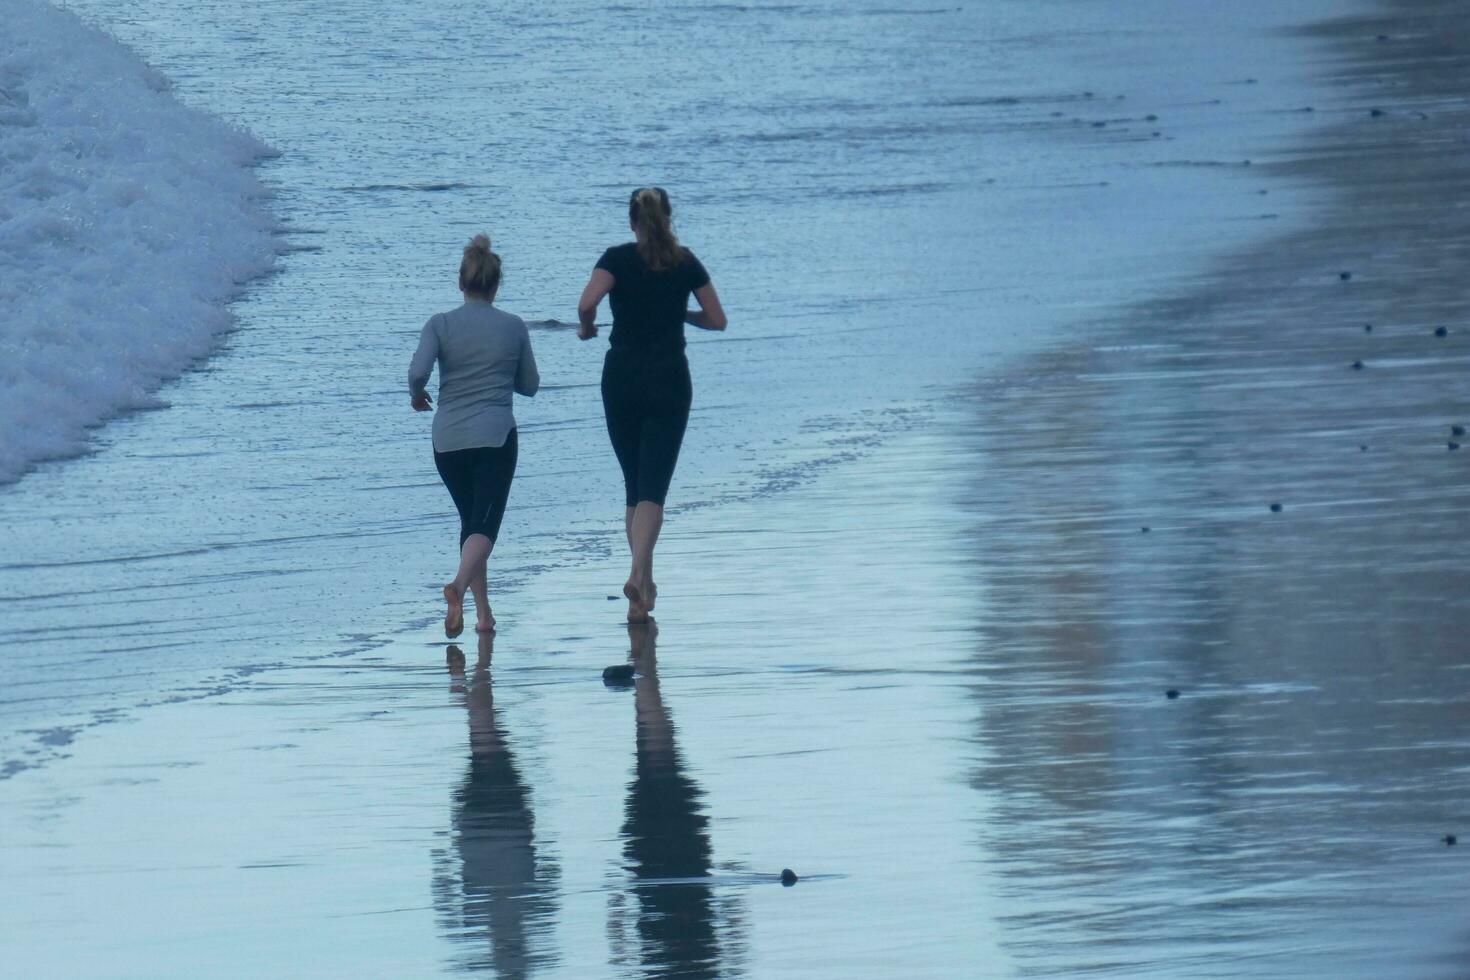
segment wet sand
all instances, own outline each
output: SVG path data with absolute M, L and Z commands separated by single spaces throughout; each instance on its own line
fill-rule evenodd
M 1450 428 L 1470 421 L 1470 298 L 1463 271 L 1469 244 L 1470 18 L 1453 3 L 1392 3 L 1389 14 L 1322 26 L 1337 98 L 1312 107 L 1325 122 L 1310 144 L 1266 162 L 1263 171 L 1331 191 L 1332 205 L 1316 227 L 1230 258 L 1179 297 L 1124 310 L 1091 345 L 1059 348 L 976 392 L 967 432 L 987 466 L 966 492 L 976 587 L 987 597 L 976 658 L 979 739 L 990 761 L 974 770 L 975 786 L 999 801 L 981 839 L 999 862 L 1006 942 L 1024 973 L 1183 976 L 1467 976 L 1470 940 L 1462 915 L 1465 849 L 1441 841 L 1470 824 L 1470 571 L 1465 558 L 1470 457 Z
M 10 826 L 0 848 L 0 868 L 13 893 L 28 897 L 0 926 L 9 964 L 24 974 L 150 976 L 209 971 L 224 975 L 413 976 L 463 970 L 505 976 L 931 976 L 1005 969 L 976 838 L 988 806 L 967 783 L 974 708 L 967 694 L 973 634 L 959 627 L 971 602 L 962 566 L 943 557 L 962 516 L 941 495 L 941 446 L 932 434 L 894 445 L 786 495 L 688 515 L 668 528 L 656 631 L 620 624 L 625 604 L 604 598 L 620 580 L 617 560 L 552 573 L 496 610 L 502 625 L 483 664 L 473 636 L 453 645 L 418 634 L 328 663 L 265 672 L 226 696 L 163 706 L 75 746 L 68 763 L 20 774 L 2 785 Z M 640 673 L 628 687 L 603 685 L 604 666 L 631 662 Z M 801 876 L 791 888 L 778 880 L 785 867 Z M 877 533 L 886 561 L 873 561 Z

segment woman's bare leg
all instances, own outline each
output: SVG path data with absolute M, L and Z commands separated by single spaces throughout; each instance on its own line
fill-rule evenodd
M 640 501 L 634 510 L 628 531 L 630 550 L 632 554 L 632 566 L 628 580 L 624 588 L 624 594 L 629 600 L 628 621 L 636 623 L 646 621 L 648 612 L 653 607 L 655 592 L 653 581 L 653 552 L 663 523 L 663 507 L 651 501 Z
M 463 628 L 463 598 L 478 569 L 482 571 L 493 546 L 488 537 L 482 534 L 471 534 L 462 546 L 460 566 L 454 580 L 445 586 L 443 590 L 447 606 L 445 622 L 446 635 L 452 638 L 459 635 Z
M 474 598 L 477 622 L 476 632 L 481 633 L 494 632 L 495 621 L 488 596 L 487 571 L 486 566 L 482 564 L 469 584 L 471 592 Z

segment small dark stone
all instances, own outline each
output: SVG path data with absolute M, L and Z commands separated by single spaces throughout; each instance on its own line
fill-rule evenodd
M 1377 42 L 1386 42 L 1390 39 L 1388 35 L 1383 34 L 1379 34 L 1376 38 Z
M 1338 274 L 1341 281 L 1349 281 L 1352 277 L 1352 273 L 1349 271 L 1343 271 Z
M 1245 166 L 1251 166 L 1253 162 L 1249 159 L 1245 159 L 1242 164 Z
M 1257 79 L 1253 78 L 1248 78 L 1245 80 L 1247 84 L 1257 84 Z
M 1153 122 L 1158 120 L 1158 116 L 1155 114 L 1150 114 L 1145 117 L 1145 121 Z
M 1445 835 L 1442 839 L 1447 846 L 1455 846 L 1457 843 L 1457 836 L 1452 833 Z
M 603 683 L 611 685 L 625 685 L 632 682 L 634 675 L 634 668 L 632 664 L 615 664 L 605 668 L 602 674 Z
M 1444 326 L 1437 326 L 1434 331 L 1434 336 L 1442 338 L 1448 336 L 1448 329 Z
M 1364 369 L 1365 365 L 1361 360 L 1357 360 L 1352 363 L 1351 367 L 1355 370 L 1360 370 Z
M 779 876 L 783 886 L 789 887 L 795 884 L 799 879 L 795 872 L 789 868 L 784 868 Z
M 1083 96 L 1090 99 L 1095 95 L 1092 91 L 1084 91 Z
M 1363 444 L 1359 447 L 1361 452 L 1365 452 L 1369 450 L 1369 445 Z
M 1303 113 L 1304 112 L 1310 113 L 1315 111 L 1313 106 L 1307 106 L 1302 109 Z
M 1374 108 L 1370 110 L 1370 116 L 1375 117 L 1381 117 L 1385 114 L 1384 110 L 1378 108 Z
M 1154 138 L 1158 138 L 1162 135 L 1159 131 L 1153 131 L 1151 135 Z
M 1092 123 L 1093 128 L 1102 128 L 1106 126 L 1106 121 L 1096 121 Z
M 616 601 L 621 597 L 614 595 L 609 595 L 606 597 L 607 601 Z
M 1278 502 L 1272 502 L 1269 506 L 1270 511 L 1274 513 L 1280 513 L 1283 509 L 1283 505 Z
M 1455 424 L 1450 427 L 1451 434 L 1455 436 L 1464 436 L 1466 433 L 1466 428 L 1462 425 Z
M 1143 533 L 1149 533 L 1151 529 L 1147 526 L 1143 526 L 1140 530 L 1142 534 Z
M 1457 442 L 1451 441 L 1447 443 L 1448 451 L 1453 451 L 1457 450 L 1461 448 L 1461 444 Z
M 1180 698 L 1180 690 L 1171 688 L 1165 692 L 1166 698 L 1172 700 Z
M 1364 332 L 1372 332 L 1374 326 L 1370 323 L 1364 325 Z

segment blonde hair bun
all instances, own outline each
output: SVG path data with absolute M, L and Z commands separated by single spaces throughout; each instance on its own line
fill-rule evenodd
M 490 236 L 482 233 L 474 236 L 464 248 L 459 273 L 459 286 L 464 292 L 493 296 L 501 282 L 501 260 L 499 255 L 492 251 Z

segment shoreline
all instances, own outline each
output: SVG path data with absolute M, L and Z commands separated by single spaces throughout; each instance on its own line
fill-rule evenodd
M 345 161 L 325 175 L 309 161 L 330 151 L 315 141 L 319 112 L 297 120 L 290 99 L 264 119 L 248 114 L 296 63 L 260 75 L 235 61 L 269 62 L 280 46 L 231 7 L 168 15 L 137 0 L 69 5 L 109 24 L 181 82 L 181 98 L 245 125 L 292 152 L 268 165 L 287 236 L 329 247 L 286 254 L 280 275 L 255 288 L 231 310 L 242 319 L 222 355 L 165 391 L 173 409 L 120 420 L 99 436 L 105 448 L 96 457 L 44 468 L 3 499 L 9 518 L 0 549 L 21 557 L 0 565 L 0 641 L 10 644 L 8 720 L 40 736 L 7 750 L 6 771 L 56 758 L 94 726 L 172 698 L 210 696 L 262 670 L 380 644 L 437 618 L 428 612 L 450 508 L 422 452 L 423 436 L 382 377 L 405 354 L 382 327 L 422 319 L 423 287 L 368 294 L 337 266 L 371 261 L 382 241 L 374 221 L 337 221 L 335 214 L 383 215 L 413 244 L 394 271 L 414 281 L 438 277 L 422 266 L 478 196 L 468 183 L 459 191 L 362 191 L 402 177 Z M 736 495 L 783 492 L 934 417 L 946 384 L 979 363 L 1002 362 L 1107 303 L 1148 290 L 1195 265 L 1206 238 L 1249 239 L 1255 230 L 1224 218 L 1249 191 L 1232 168 L 1157 167 L 1157 159 L 1233 159 L 1238 144 L 1297 126 L 1273 108 L 1300 82 L 1296 69 L 1275 69 L 1259 27 L 1232 34 L 1242 58 L 1182 64 L 1143 35 L 1115 39 L 1138 58 L 1128 71 L 1114 63 L 1106 18 L 1090 17 L 1024 47 L 1044 63 L 1072 51 L 1082 62 L 1044 86 L 1008 70 L 1015 40 L 976 49 L 995 64 L 982 79 L 934 78 L 934 97 L 893 109 L 915 149 L 929 130 L 946 135 L 932 150 L 1011 144 L 1037 157 L 1040 172 L 1010 172 L 986 150 L 979 175 L 970 165 L 912 196 L 858 178 L 832 201 L 847 217 L 840 243 L 810 270 L 813 287 L 771 304 L 760 252 L 738 244 L 728 267 L 744 313 L 736 335 L 691 346 L 699 392 L 675 521 Z M 574 505 L 583 475 L 614 493 L 617 478 L 595 405 L 595 355 L 550 341 L 537 352 L 556 377 L 521 419 L 539 463 L 517 479 L 499 585 L 512 586 L 620 548 L 620 525 Z M 839 136 L 878 156 L 889 151 L 881 121 L 841 104 L 838 119 L 819 114 L 793 133 L 821 148 Z M 938 271 L 972 248 L 990 268 L 982 283 L 931 290 L 881 277 L 896 261 Z M 698 188 L 691 242 L 740 241 L 748 194 L 719 205 L 720 195 Z M 548 271 L 566 264 L 519 244 L 513 285 L 527 296 L 576 295 Z M 771 213 L 765 249 L 781 252 L 811 205 L 802 168 L 786 177 L 801 194 Z M 974 30 L 990 18 L 924 14 L 905 24 L 876 17 L 917 37 Z M 730 10 L 727 15 L 793 31 L 807 29 L 804 8 Z M 1187 47 L 1220 18 L 1169 14 L 1158 23 Z M 1021 248 L 978 248 L 971 222 L 944 219 L 973 209 L 991 237 Z M 293 373 L 332 351 L 334 384 Z M 1070 243 L 1055 248 L 1033 227 L 1062 217 Z M 769 147 L 768 113 L 758 112 L 746 144 Z M 994 25 L 1001 34 L 1034 25 L 1028 12 L 1017 24 L 1001 4 Z M 233 22 L 242 41 L 213 52 L 209 41 Z M 1216 234 L 1170 229 L 1181 209 Z M 378 322 L 355 324 L 341 311 L 367 303 Z M 1119 228 L 1154 244 L 1129 250 L 1116 241 Z M 1266 84 L 1248 88 L 1234 77 L 1250 65 Z M 862 233 L 865 221 L 880 221 L 887 246 Z M 955 301 L 983 307 L 973 318 L 954 316 Z M 544 200 L 540 175 L 528 176 L 527 196 Z M 910 384 L 894 380 L 890 368 L 906 365 Z

